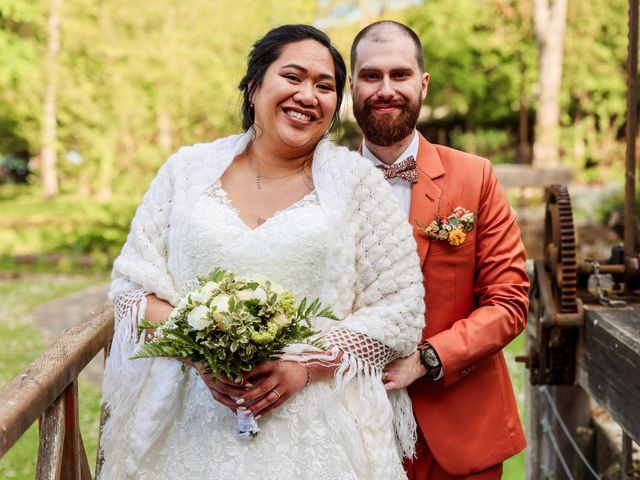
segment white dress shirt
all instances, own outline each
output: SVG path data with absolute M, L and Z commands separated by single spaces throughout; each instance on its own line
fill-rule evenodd
M 407 217 L 409 216 L 412 190 L 412 183 L 397 177 L 387 180 L 392 187 L 394 195 L 398 198 Z M 403 160 L 412 155 L 417 160 L 419 144 L 419 137 L 417 131 L 414 130 L 414 135 L 413 139 L 406 149 L 399 155 L 394 162 L 394 164 Z M 370 160 L 375 166 L 382 165 L 386 165 L 375 156 L 369 149 L 363 140 L 362 151 L 362 156 Z

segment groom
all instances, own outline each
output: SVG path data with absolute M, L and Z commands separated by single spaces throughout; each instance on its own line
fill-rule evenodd
M 408 387 L 418 425 L 417 457 L 404 465 L 410 478 L 434 480 L 455 479 L 499 479 L 502 474 L 502 462 L 523 449 L 526 443 L 502 349 L 523 330 L 526 321 L 528 279 L 525 269 L 525 254 L 514 212 L 509 206 L 489 161 L 480 157 L 429 143 L 415 129 L 422 101 L 426 97 L 429 76 L 424 70 L 422 45 L 413 30 L 397 22 L 383 21 L 366 26 L 355 38 L 351 50 L 351 87 L 355 116 L 364 135 L 362 154 L 383 170 L 414 226 L 414 233 L 423 270 L 427 312 L 423 340 L 411 356 L 394 361 L 385 368 L 384 379 L 387 390 Z

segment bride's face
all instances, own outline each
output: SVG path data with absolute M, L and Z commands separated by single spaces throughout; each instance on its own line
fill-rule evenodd
M 278 59 L 269 66 L 260 85 L 253 94 L 252 101 L 254 106 L 257 135 L 269 142 L 275 142 L 275 146 L 281 146 L 304 155 L 313 149 L 324 133 L 328 130 L 336 110 L 337 98 L 334 63 L 328 49 L 314 40 L 305 40 L 285 45 Z

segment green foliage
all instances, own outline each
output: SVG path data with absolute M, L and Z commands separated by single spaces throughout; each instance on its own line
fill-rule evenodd
M 237 83 L 243 73 L 246 55 L 253 41 L 275 24 L 291 22 L 311 22 L 314 2 L 306 0 L 293 3 L 268 0 L 263 2 L 208 0 L 176 1 L 112 0 L 103 3 L 87 0 L 65 0 L 61 14 L 61 46 L 58 82 L 58 167 L 63 186 L 108 197 L 110 191 L 138 192 L 165 158 L 178 146 L 203 141 L 239 130 Z M 25 151 L 32 155 L 39 153 L 44 85 L 43 68 L 45 58 L 47 11 L 45 1 L 5 0 L 0 8 L 0 129 L 0 153 Z M 75 164 L 64 160 L 68 151 L 77 151 L 83 163 Z
M 509 131 L 500 129 L 485 129 L 480 128 L 467 132 L 463 132 L 459 129 L 454 130 L 451 135 L 451 142 L 453 147 L 488 158 L 494 164 L 512 163 L 513 159 L 513 147 L 515 140 Z
M 0 265 L 3 269 L 20 270 L 19 265 L 15 264 L 11 258 L 18 255 L 41 257 L 41 260 L 34 260 L 31 270 L 44 271 L 51 270 L 51 265 L 46 266 L 45 258 L 55 254 L 60 259 L 55 271 L 73 271 L 85 264 L 89 258 L 94 269 L 101 270 L 108 269 L 124 243 L 135 208 L 140 198 L 131 196 L 119 196 L 107 202 L 101 202 L 76 195 L 63 194 L 48 202 L 43 202 L 33 187 L 4 185 L 0 189 L 0 209 L 3 213 L 0 222 Z
M 529 78 L 533 78 L 537 55 L 530 27 L 527 23 L 526 15 L 515 2 L 464 0 L 453 2 L 445 0 L 430 0 L 408 14 L 406 20 L 419 35 L 423 43 L 425 52 L 425 70 L 430 73 L 429 95 L 426 103 L 431 106 L 435 117 L 441 117 L 450 114 L 463 115 L 468 126 L 488 124 L 510 117 L 518 108 L 521 63 L 528 73 Z
M 35 0 L 27 2 L 23 0 L 3 0 L 0 4 L 0 75 L 0 158 L 5 153 L 14 153 L 37 150 L 39 143 L 39 127 L 43 92 L 42 79 L 42 66 L 43 44 L 45 25 L 45 13 L 42 0 Z
M 298 2 L 197 0 L 191 2 L 128 0 L 97 2 L 90 0 L 65 0 L 61 14 L 61 47 L 58 84 L 58 168 L 63 191 L 107 198 L 112 191 L 139 195 L 163 160 L 179 146 L 204 141 L 239 130 L 237 83 L 243 73 L 246 55 L 252 42 L 274 25 L 289 22 L 312 22 L 320 7 L 312 0 Z M 427 103 L 434 119 L 463 117 L 465 131 L 480 130 L 473 139 L 457 137 L 459 144 L 504 142 L 493 130 L 515 120 L 522 80 L 526 81 L 525 95 L 534 107 L 537 90 L 537 47 L 532 33 L 531 3 L 499 0 L 429 0 L 420 6 L 390 15 L 413 26 L 424 42 L 426 65 L 431 77 Z M 570 1 L 565 46 L 562 94 L 563 118 L 562 150 L 577 171 L 591 164 L 606 167 L 619 160 L 623 153 L 616 136 L 625 119 L 626 0 Z M 44 0 L 3 0 L 0 9 L 0 157 L 10 154 L 33 158 L 40 150 L 48 12 L 49 4 Z M 330 33 L 345 54 L 360 23 L 332 27 Z M 82 161 L 74 164 L 65 157 L 71 150 L 79 153 Z M 501 153 L 490 155 L 493 161 L 502 162 Z M 30 164 L 37 174 L 37 159 Z
M 618 139 L 619 131 L 625 122 L 626 98 L 627 14 L 628 4 L 626 0 L 591 0 L 587 2 L 569 2 L 567 33 L 565 40 L 564 71 L 562 82 L 562 127 L 561 145 L 565 157 L 576 172 L 581 172 L 587 181 L 601 179 L 607 170 L 613 166 L 624 164 L 624 146 Z M 582 172 L 587 166 L 589 170 Z

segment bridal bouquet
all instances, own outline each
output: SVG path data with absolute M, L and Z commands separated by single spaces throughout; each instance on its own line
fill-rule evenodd
M 223 374 L 236 381 L 242 381 L 243 374 L 250 371 L 260 363 L 278 358 L 286 345 L 294 343 L 306 343 L 316 332 L 311 325 L 311 318 L 315 316 L 336 319 L 330 309 L 322 307 L 318 299 L 308 304 L 305 298 L 298 304 L 294 293 L 283 289 L 266 278 L 246 280 L 225 269 L 217 268 L 208 275 L 197 278 L 197 288 L 182 298 L 164 323 L 158 324 L 142 320 L 139 324 L 139 335 L 145 329 L 152 330 L 152 336 L 136 353 L 133 358 L 158 357 L 182 358 L 201 363 L 205 371 L 214 375 Z M 238 408 L 238 423 L 235 433 L 242 437 L 255 436 L 259 430 L 253 416 Z M 310 343 L 317 346 L 317 341 Z

